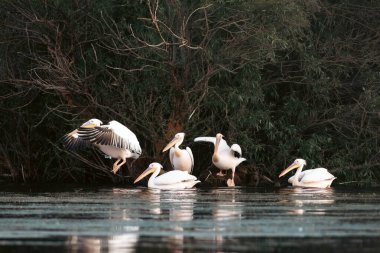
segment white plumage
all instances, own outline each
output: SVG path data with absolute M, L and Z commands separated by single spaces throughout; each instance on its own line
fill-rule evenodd
M 240 145 L 236 144 L 232 144 L 231 146 L 231 150 L 234 152 L 236 152 L 240 155 L 238 156 L 242 156 L 242 151 Z
M 148 175 L 153 173 L 149 179 L 148 184 L 148 188 L 169 189 L 181 189 L 192 188 L 196 184 L 200 182 L 196 177 L 188 173 L 183 171 L 177 170 L 170 171 L 162 175 L 158 176 L 159 173 L 162 168 L 162 165 L 158 163 L 151 163 L 147 169 L 133 182 L 136 183 Z
M 300 187 L 321 188 L 327 188 L 331 186 L 331 184 L 336 177 L 331 174 L 327 169 L 323 168 L 319 168 L 302 171 L 303 167 L 306 165 L 306 161 L 303 159 L 296 159 L 293 163 L 280 173 L 279 177 L 283 176 L 292 170 L 297 168 L 296 174 L 288 179 L 288 182 L 294 186 Z
M 101 121 L 97 119 L 92 119 L 82 124 L 80 128 L 64 136 L 64 140 L 66 143 L 66 147 L 70 149 L 75 149 L 81 147 L 87 147 L 92 145 L 109 157 L 117 159 L 113 166 L 113 172 L 116 173 L 122 165 L 126 163 L 126 159 L 129 158 L 137 159 L 142 153 L 139 142 L 135 134 L 125 126 L 115 120 L 111 121 L 107 124 L 103 125 Z
M 234 179 L 235 170 L 237 166 L 241 163 L 247 159 L 241 157 L 242 153 L 241 148 L 238 144 L 234 144 L 230 147 L 224 139 L 222 134 L 218 133 L 215 137 L 198 137 L 194 139 L 195 143 L 200 141 L 205 142 L 210 142 L 215 145 L 212 160 L 213 164 L 222 171 L 223 170 L 227 170 L 232 169 L 232 178 L 227 181 L 228 186 L 235 186 Z M 238 156 L 235 156 L 235 152 L 238 153 Z M 218 175 L 223 175 L 221 171 Z
M 163 150 L 163 152 L 167 151 L 170 148 L 169 156 L 172 166 L 175 170 L 179 170 L 187 172 L 191 174 L 194 166 L 194 159 L 193 154 L 190 148 L 186 146 L 186 149 L 180 149 L 180 147 L 179 147 L 182 143 L 184 139 L 185 134 L 183 133 L 177 133 L 175 136 L 167 145 Z
M 209 142 L 214 144 L 215 146 L 217 138 L 215 137 L 198 137 L 193 140 L 196 142 Z M 224 139 L 221 139 L 220 142 L 219 146 L 220 152 L 225 152 L 223 151 L 230 152 L 231 150 L 231 148 L 230 147 Z M 236 145 L 240 147 L 238 144 L 234 144 L 232 145 Z M 240 150 L 241 152 L 241 147 Z

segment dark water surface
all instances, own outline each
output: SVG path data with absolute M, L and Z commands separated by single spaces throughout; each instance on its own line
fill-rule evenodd
M 0 252 L 192 252 L 380 252 L 380 188 L 337 188 L 323 190 L 313 190 L 286 188 L 282 189 L 238 188 L 197 189 L 176 191 L 149 190 L 145 188 L 112 188 L 90 189 L 85 188 L 55 191 L 1 189 L 0 204 Z

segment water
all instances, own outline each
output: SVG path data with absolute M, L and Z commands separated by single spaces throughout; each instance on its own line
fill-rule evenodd
M 87 189 L 82 188 L 56 191 L 3 189 L 0 198 L 0 252 L 150 252 L 306 252 L 373 252 L 380 252 L 380 188 L 338 188 L 323 190 L 294 189 L 234 188 L 196 189 L 176 191 L 162 191 L 143 188 L 119 188 Z

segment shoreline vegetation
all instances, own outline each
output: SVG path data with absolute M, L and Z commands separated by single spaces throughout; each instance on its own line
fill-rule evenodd
M 297 157 L 308 161 L 307 168 L 325 167 L 338 178 L 334 184 L 353 182 L 376 185 L 380 183 L 380 45 L 380 2 L 374 1 L 342 0 L 338 1 L 292 0 L 225 1 L 221 0 L 177 1 L 152 0 L 132 1 L 75 1 L 57 0 L 53 1 L 5 0 L 0 3 L 0 156 L 0 179 L 23 183 L 48 182 L 106 184 L 132 184 L 134 178 L 153 161 L 163 163 L 164 169 L 169 170 L 168 154 L 160 152 L 177 132 L 186 132 L 184 145 L 192 148 L 195 160 L 194 174 L 207 186 L 224 185 L 226 178 L 218 178 L 211 161 L 213 145 L 194 143 L 194 138 L 222 133 L 228 143 L 238 143 L 242 148 L 243 156 L 248 159 L 236 169 L 236 185 L 284 184 L 287 179 L 278 180 L 278 173 Z M 124 166 L 119 175 L 113 175 L 111 170 L 113 161 L 106 159 L 90 149 L 75 153 L 65 150 L 60 140 L 64 135 L 90 118 L 119 121 L 135 133 L 142 148 L 142 156 L 134 162 L 129 171 Z

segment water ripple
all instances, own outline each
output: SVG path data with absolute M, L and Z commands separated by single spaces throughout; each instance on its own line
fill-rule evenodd
M 380 245 L 380 192 L 378 188 L 342 188 L 322 190 L 314 190 L 287 188 L 282 189 L 242 188 L 222 188 L 193 189 L 177 191 L 165 191 L 136 188 L 79 189 L 57 192 L 24 192 L 4 191 L 0 197 L 0 250 L 15 246 L 19 252 L 33 245 L 47 250 L 57 247 L 65 251 L 118 252 L 132 251 L 137 252 L 159 248 L 167 252 L 197 251 L 275 251 L 280 248 L 282 252 L 306 249 L 316 241 L 315 245 L 331 251 L 340 250 L 336 243 L 344 242 L 348 245 L 347 252 L 355 252 L 354 249 L 375 252 Z M 363 248 L 363 243 L 369 246 Z

